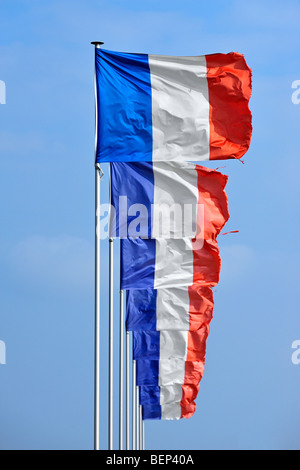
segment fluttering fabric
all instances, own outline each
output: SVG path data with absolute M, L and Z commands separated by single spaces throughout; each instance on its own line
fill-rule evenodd
M 229 217 L 227 196 L 225 190 L 228 178 L 219 172 L 191 164 L 177 164 L 174 172 L 174 163 L 151 164 L 147 163 L 112 163 L 112 183 L 111 188 L 112 200 L 116 215 L 115 219 L 120 219 L 120 197 L 126 194 L 130 208 L 138 203 L 139 194 L 143 194 L 141 203 L 151 215 L 150 220 L 151 234 L 159 232 L 167 234 L 166 238 L 122 238 L 121 243 L 121 289 L 155 289 L 190 286 L 196 283 L 200 286 L 215 286 L 219 280 L 221 263 L 217 241 L 217 236 L 223 228 Z M 181 205 L 180 198 L 185 191 L 187 204 L 195 208 L 195 236 L 176 238 L 178 232 L 184 232 L 182 219 L 172 231 L 168 230 L 170 226 L 170 219 L 154 217 L 150 208 L 156 192 L 162 194 L 157 199 L 157 207 L 161 202 L 169 201 L 169 206 Z M 134 222 L 128 218 L 127 213 L 122 217 L 127 227 Z M 149 237 L 148 230 L 140 236 Z M 160 179 L 161 191 L 159 189 L 158 179 Z M 148 176 L 141 178 L 140 174 Z
M 196 409 L 196 405 L 195 401 L 199 391 L 199 385 L 187 385 L 173 384 L 175 385 L 163 386 L 149 386 L 145 385 L 140 387 L 140 401 L 143 407 L 143 411 L 144 419 L 159 419 L 170 420 L 186 418 L 190 418 L 194 413 Z
M 195 400 L 197 396 L 204 368 L 206 351 L 206 342 L 209 332 L 209 326 L 205 326 L 196 332 L 180 331 L 134 331 L 133 336 L 133 356 L 137 363 L 137 384 L 146 384 L 140 386 L 140 402 L 143 407 L 143 419 L 149 419 L 148 408 L 156 409 L 157 417 L 165 420 L 186 418 L 186 406 L 195 405 Z M 143 365 L 148 367 L 147 379 L 144 373 Z M 195 392 L 191 395 L 187 395 L 186 391 L 191 389 Z M 187 373 L 191 367 L 193 374 Z M 146 365 L 143 358 L 147 358 Z M 149 397 L 153 397 L 150 404 Z M 199 374 L 199 367 L 202 373 Z M 189 407 L 189 416 L 191 411 Z
M 218 284 L 221 266 L 217 238 L 229 217 L 227 197 L 225 191 L 227 177 L 216 171 L 192 163 L 156 162 L 127 163 L 117 162 L 111 164 L 111 199 L 115 210 L 112 221 L 117 234 L 121 238 L 121 288 L 127 291 L 126 329 L 133 332 L 133 357 L 137 365 L 137 383 L 140 388 L 140 402 L 143 407 L 143 419 L 156 419 L 173 420 L 192 417 L 196 409 L 195 401 L 204 371 L 207 339 L 214 306 L 212 287 Z M 177 206 L 181 208 L 188 205 L 195 209 L 188 212 L 193 215 L 192 231 L 183 239 L 181 232 L 184 219 L 174 220 L 172 227 L 166 217 L 159 218 L 154 211 L 160 212 L 160 203 L 170 207 Z M 137 238 L 130 238 L 130 224 L 137 225 L 136 218 L 143 229 Z M 146 210 L 141 218 L 142 205 Z M 155 226 L 159 221 L 160 227 Z
M 202 379 L 204 373 L 205 359 L 196 361 L 187 361 L 183 358 L 171 358 L 160 360 L 143 359 L 136 362 L 137 380 L 137 384 L 140 388 L 140 402 L 143 408 L 143 420 L 151 419 L 178 420 L 184 418 L 190 418 L 194 413 L 196 409 L 196 405 L 195 401 L 199 390 L 199 385 Z
M 98 105 L 98 117 L 96 162 L 126 161 L 124 162 L 190 161 L 221 160 L 235 158 L 240 159 L 249 148 L 252 131 L 252 120 L 249 104 L 252 87 L 252 74 L 243 55 L 238 53 L 216 54 L 193 57 L 177 57 L 115 52 L 96 48 L 96 70 Z
M 196 408 L 195 400 L 199 390 L 199 384 L 203 374 L 206 350 L 206 343 L 209 332 L 209 325 L 212 319 L 214 304 L 212 290 L 207 287 L 199 287 L 197 285 L 186 288 L 180 288 L 149 290 L 131 290 L 127 292 L 127 313 L 126 318 L 127 330 L 133 331 L 133 356 L 137 363 L 137 382 L 140 386 L 140 402 L 143 407 L 143 419 L 156 419 L 171 420 L 192 417 Z
M 207 325 L 211 322 L 213 315 L 214 303 L 212 289 L 208 287 L 201 287 L 196 284 L 188 287 L 179 287 L 164 289 L 142 289 L 144 290 L 133 289 L 127 291 L 126 322 L 127 331 L 159 331 L 172 329 L 174 331 L 197 331 L 205 325 Z
M 117 236 L 123 238 L 133 237 L 164 239 L 202 238 L 206 240 L 215 239 L 228 216 L 228 202 L 225 190 L 228 178 L 218 171 L 191 163 L 157 162 L 128 163 L 118 162 L 111 164 L 111 199 L 114 210 L 111 221 L 111 236 Z
M 200 286 L 215 286 L 219 281 L 221 262 L 218 245 L 216 240 L 212 240 L 202 241 L 187 239 L 178 240 L 174 239 L 169 240 L 155 239 L 121 239 L 121 289 L 125 290 L 130 289 L 139 289 L 152 288 L 156 289 L 177 287 L 184 286 L 190 286 L 196 283 Z
M 252 119 L 249 107 L 251 92 L 251 72 L 242 55 L 236 53 L 194 57 L 173 57 L 118 53 L 97 49 L 96 57 L 97 95 L 98 99 L 97 162 L 111 162 L 111 198 L 110 237 L 121 237 L 121 289 L 127 290 L 127 330 L 133 333 L 133 354 L 137 367 L 137 379 L 144 419 L 174 419 L 189 418 L 194 414 L 199 385 L 204 373 L 207 340 L 213 313 L 214 302 L 211 290 L 219 281 L 221 263 L 217 238 L 229 217 L 227 197 L 225 191 L 227 177 L 216 171 L 192 163 L 207 160 L 240 159 L 249 148 L 252 131 Z

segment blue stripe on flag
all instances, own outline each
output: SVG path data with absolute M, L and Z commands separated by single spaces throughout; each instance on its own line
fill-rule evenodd
M 159 361 L 155 360 L 149 360 L 145 359 L 136 361 L 136 381 L 138 386 L 142 386 L 146 385 L 151 386 L 158 386 L 159 380 Z
M 160 405 L 154 406 L 144 405 L 142 408 L 142 416 L 143 420 L 161 420 L 162 418 L 161 407 Z
M 153 387 L 147 386 L 144 386 L 140 387 L 140 395 L 139 393 L 140 400 L 140 404 L 143 405 L 160 405 L 160 388 L 159 386 Z
M 136 331 L 140 330 L 151 331 L 155 331 L 157 322 L 156 314 L 157 296 L 157 291 L 153 289 L 134 289 L 127 291 L 126 314 L 126 323 L 127 331 Z
M 150 72 L 148 55 L 113 52 L 101 49 L 96 49 L 96 69 L 98 104 L 98 142 L 96 158 L 96 162 L 117 161 L 152 161 L 152 98 Z
M 121 290 L 136 289 L 143 289 L 154 288 L 155 269 L 156 249 L 156 239 L 150 239 L 144 240 L 139 238 L 137 239 L 121 239 Z
M 111 196 L 112 204 L 115 210 L 116 218 L 114 226 L 116 232 L 115 236 L 123 238 L 140 236 L 138 237 L 151 238 L 151 205 L 154 204 L 154 179 L 153 166 L 151 162 L 135 163 L 116 162 L 111 164 Z M 127 197 L 127 201 L 120 201 L 119 197 Z M 136 215 L 128 215 L 128 211 L 133 211 Z M 131 228 L 137 232 L 132 234 Z M 137 204 L 141 207 L 132 207 Z M 136 224 L 138 228 L 135 230 Z
M 160 359 L 160 331 L 133 331 L 133 360 L 145 359 L 158 360 Z

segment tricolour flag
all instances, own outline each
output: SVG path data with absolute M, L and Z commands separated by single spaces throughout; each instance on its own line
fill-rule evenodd
M 138 383 L 149 384 L 140 386 L 140 403 L 143 407 L 143 419 L 161 419 L 166 420 L 188 418 L 192 416 L 196 409 L 195 400 L 199 390 L 199 382 L 203 375 L 194 367 L 195 374 L 186 374 L 186 371 L 193 370 L 192 364 L 201 364 L 201 372 L 204 368 L 206 349 L 206 343 L 209 332 L 209 325 L 212 319 L 214 307 L 212 289 L 205 287 L 200 287 L 196 286 L 153 290 L 131 290 L 127 292 L 127 329 L 133 331 L 133 357 L 138 363 Z M 170 367 L 172 371 L 171 384 L 170 383 Z
M 201 287 L 208 286 L 212 287 L 218 284 L 220 275 L 221 261 L 219 253 L 219 248 L 216 240 L 201 241 L 188 239 L 172 239 L 168 240 L 162 239 L 145 239 L 121 239 L 121 289 L 125 290 L 132 289 L 145 289 L 149 288 L 156 289 L 189 286 L 196 284 Z
M 96 155 L 97 162 L 118 161 L 198 161 L 237 158 L 241 158 L 249 148 L 252 133 L 251 114 L 249 108 L 249 102 L 251 94 L 251 71 L 247 65 L 243 55 L 237 53 L 217 54 L 193 57 L 178 57 L 125 53 L 96 49 L 96 68 L 98 103 L 98 143 Z
M 174 420 L 184 418 L 190 418 L 194 413 L 196 409 L 195 400 L 199 390 L 199 384 L 203 376 L 204 370 L 204 361 L 186 361 L 182 358 L 173 358 L 164 360 L 153 360 L 145 359 L 136 361 L 137 369 L 137 384 L 140 388 L 140 402 L 143 407 L 143 419 L 155 419 Z
M 195 408 L 196 408 L 195 403 L 199 390 L 199 385 L 183 385 L 176 384 L 166 387 L 152 386 L 144 386 L 140 387 L 140 402 L 144 409 L 144 419 L 151 419 L 174 419 L 185 418 L 189 417 L 190 409 L 191 405 L 194 412 Z
M 178 232 L 184 232 L 184 218 L 179 220 L 178 224 L 172 223 L 173 231 L 168 230 L 170 226 L 170 219 L 155 217 L 155 210 L 151 212 L 151 235 L 162 232 L 166 236 L 145 239 L 141 238 L 122 238 L 121 243 L 121 290 L 150 288 L 154 289 L 186 286 L 190 286 L 197 282 L 199 286 L 214 286 L 218 283 L 221 265 L 218 245 L 216 239 L 229 217 L 228 204 L 225 188 L 228 178 L 217 171 L 192 165 L 170 164 L 158 164 L 152 166 L 146 163 L 136 164 L 123 164 L 117 163 L 112 165 L 112 202 L 118 207 L 116 211 L 118 220 L 120 213 L 124 214 L 119 205 L 120 195 L 127 194 L 130 204 L 141 199 L 147 214 L 156 193 L 161 195 L 156 199 L 158 207 L 161 201 L 166 201 L 166 206 L 170 208 L 176 204 L 180 205 L 180 197 L 187 201 L 188 206 L 197 208 L 195 219 L 196 228 L 194 233 L 187 237 L 178 237 Z M 125 212 L 125 228 L 135 221 L 129 221 Z M 142 226 L 147 215 L 139 221 Z M 147 228 L 141 236 L 147 236 Z M 151 179 L 149 174 L 158 176 Z M 121 182 L 130 181 L 125 190 L 126 183 Z M 136 208 L 140 214 L 142 208 Z M 161 183 L 155 183 L 159 178 Z M 200 211 L 203 216 L 199 218 Z M 187 196 L 183 197 L 184 191 Z
M 146 400 L 149 393 L 153 392 L 149 386 L 146 390 L 141 387 L 142 391 L 142 395 L 140 403 L 145 407 L 143 411 L 144 419 L 153 419 L 153 412 L 162 419 L 180 419 L 187 416 L 183 410 L 188 405 L 189 410 L 188 417 L 190 417 L 192 405 L 193 414 L 196 408 L 194 401 L 197 395 L 193 396 L 193 400 L 183 401 L 186 388 L 197 390 L 202 376 L 194 373 L 191 378 L 186 372 L 190 365 L 198 362 L 204 367 L 206 351 L 206 343 L 209 332 L 209 326 L 207 325 L 195 332 L 181 331 L 135 331 L 133 334 L 133 358 L 137 361 L 138 367 L 138 382 L 139 384 L 142 364 L 147 360 L 146 364 L 151 364 L 152 370 L 147 370 L 151 380 L 154 380 L 153 368 L 158 367 L 158 374 L 157 385 L 155 386 L 156 394 L 156 403 L 145 404 L 143 400 Z M 170 372 L 172 377 L 172 385 L 168 385 Z M 174 369 L 170 370 L 176 360 L 178 360 Z M 169 399 L 166 403 L 166 395 Z M 146 369 L 144 376 L 148 373 Z M 180 386 L 181 381 L 184 385 Z M 165 384 L 160 387 L 159 384 Z
M 137 364 L 137 383 L 140 388 L 144 419 L 178 419 L 191 417 L 196 409 L 195 401 L 204 369 L 207 339 L 213 312 L 213 298 L 211 288 L 219 282 L 220 260 L 217 238 L 229 217 L 227 197 L 225 191 L 227 177 L 216 171 L 201 167 L 192 163 L 156 162 L 136 162 L 130 163 L 116 162 L 111 164 L 111 200 L 116 212 L 111 221 L 121 239 L 121 289 L 127 290 L 127 329 L 133 331 L 133 357 Z M 185 217 L 193 219 L 186 233 Z M 131 225 L 135 227 L 136 238 L 129 238 L 132 234 Z M 160 206 L 166 206 L 167 212 L 163 213 Z M 193 391 L 187 399 L 186 390 Z M 144 228 L 136 234 L 138 226 Z M 183 211 L 188 206 L 188 212 Z
M 133 237 L 175 239 L 190 238 L 215 239 L 228 217 L 228 202 L 225 190 L 228 177 L 215 170 L 190 163 L 159 162 L 153 163 L 149 162 L 131 163 L 118 162 L 111 164 L 111 200 L 114 211 L 111 221 L 111 234 L 122 238 Z
M 206 350 L 206 342 L 209 332 L 209 326 L 207 324 L 197 331 L 175 331 L 171 330 L 157 331 L 133 331 L 133 360 L 139 360 L 145 358 L 153 360 L 161 360 L 175 358 L 183 358 L 187 361 L 204 361 Z
M 137 361 L 137 385 L 142 386 L 146 385 L 151 386 L 162 386 L 164 387 L 176 384 L 183 385 L 198 385 L 203 377 L 204 369 L 204 361 L 187 361 L 183 358 L 171 358 L 160 360 L 143 359 Z
M 148 419 L 177 420 L 184 418 L 189 418 L 196 412 L 196 406 L 195 399 L 197 398 L 199 387 L 191 385 L 178 385 L 176 384 L 168 387 L 150 387 L 146 386 L 140 387 L 140 403 L 143 409 L 143 419 L 148 420 Z
M 212 290 L 208 287 L 199 287 L 197 284 L 189 287 L 181 287 L 165 289 L 148 289 L 140 290 L 136 289 L 127 291 L 126 314 L 126 323 L 127 331 L 159 331 L 172 329 L 174 331 L 197 331 L 205 325 L 207 325 L 211 322 L 213 315 L 214 302 Z

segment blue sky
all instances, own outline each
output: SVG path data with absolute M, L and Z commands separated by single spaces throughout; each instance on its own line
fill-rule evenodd
M 0 222 L 0 339 L 7 345 L 7 365 L 0 365 L 0 449 L 91 449 L 93 444 L 93 314 L 94 173 L 93 164 L 94 138 L 93 40 L 103 40 L 107 49 L 173 55 L 191 55 L 236 51 L 244 53 L 253 71 L 253 96 L 251 102 L 254 129 L 252 145 L 244 164 L 234 161 L 217 164 L 229 177 L 228 192 L 231 217 L 226 230 L 240 230 L 239 234 L 219 237 L 222 259 L 221 281 L 215 292 L 215 315 L 208 343 L 206 370 L 197 402 L 197 414 L 190 420 L 177 423 L 151 422 L 146 425 L 147 449 L 299 449 L 299 407 L 300 367 L 292 364 L 292 343 L 300 338 L 298 287 L 300 254 L 297 240 L 299 229 L 299 129 L 300 107 L 292 104 L 292 82 L 300 79 L 299 50 L 300 5 L 298 1 L 220 1 L 210 2 L 180 1 L 62 0 L 0 0 L 0 79 L 5 81 L 7 89 L 6 105 L 0 105 Z M 107 446 L 107 373 L 105 361 L 107 343 L 104 335 L 102 346 L 102 445 Z M 107 329 L 107 244 L 102 242 L 102 332 Z M 101 195 L 107 201 L 107 170 L 106 166 Z

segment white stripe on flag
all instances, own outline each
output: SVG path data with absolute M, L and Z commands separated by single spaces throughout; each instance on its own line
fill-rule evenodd
M 195 165 L 191 163 L 182 164 L 179 166 L 173 163 L 153 163 L 154 185 L 154 201 L 152 219 L 152 238 L 195 238 L 197 231 L 197 224 L 198 202 L 199 193 L 198 188 L 198 174 Z
M 156 239 L 156 256 L 154 289 L 182 286 L 189 286 L 193 284 L 193 241 L 190 239 L 169 239 L 171 240 Z
M 162 360 L 159 361 L 159 386 L 167 386 L 177 384 L 184 384 L 185 376 L 185 359 L 175 358 L 170 359 Z
M 181 418 L 182 411 L 181 410 L 181 406 L 180 402 L 178 403 L 169 404 L 165 405 L 162 405 L 161 410 L 161 419 L 164 420 L 180 420 Z
M 152 97 L 153 156 L 153 161 L 184 160 L 190 161 L 209 160 L 210 131 L 209 120 L 209 95 L 207 77 L 207 65 L 205 56 L 193 57 L 176 57 L 149 55 L 149 62 L 151 79 Z
M 157 290 L 157 304 L 156 308 L 157 330 L 168 330 L 172 324 L 172 330 L 188 331 L 190 327 L 189 304 L 190 306 L 189 292 L 187 287 L 178 287 L 180 288 L 160 289 Z
M 183 393 L 182 392 L 182 385 L 176 384 L 165 387 L 161 387 L 160 390 L 160 404 L 163 405 L 171 404 L 181 402 Z
M 160 359 L 162 360 L 172 358 L 184 358 L 185 361 L 187 356 L 188 338 L 188 331 L 168 331 L 160 331 Z M 169 329 L 170 327 L 173 325 L 169 325 Z

